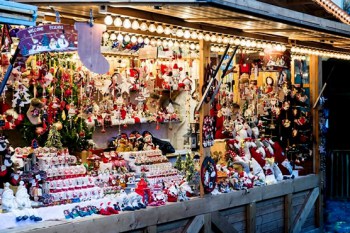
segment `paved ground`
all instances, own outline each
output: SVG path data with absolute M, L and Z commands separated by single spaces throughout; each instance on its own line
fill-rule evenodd
M 346 201 L 332 201 L 328 200 L 327 202 L 326 200 L 325 211 L 325 227 L 324 232 L 331 233 L 350 233 L 350 202 Z

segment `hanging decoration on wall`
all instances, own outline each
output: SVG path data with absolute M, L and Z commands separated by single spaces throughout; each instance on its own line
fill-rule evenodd
M 201 181 L 203 185 L 205 194 L 206 193 L 210 193 L 214 190 L 216 185 L 217 173 L 216 166 L 214 160 L 210 157 L 205 157 L 201 167 Z
M 95 24 L 91 25 L 87 23 L 83 22 L 75 23 L 75 28 L 78 32 L 78 42 L 79 46 L 78 49 L 78 54 L 83 64 L 91 71 L 100 74 L 106 74 L 109 70 L 110 66 L 107 60 L 101 53 L 101 45 L 102 35 L 105 30 L 106 32 L 106 25 L 100 24 Z
M 54 25 L 46 25 L 28 28 L 20 31 L 17 34 L 17 36 L 20 40 L 19 47 L 23 56 L 27 56 L 39 53 L 46 52 L 51 52 L 58 51 L 56 52 L 69 51 L 73 51 L 77 50 L 77 33 L 73 26 L 60 24 L 56 24 Z

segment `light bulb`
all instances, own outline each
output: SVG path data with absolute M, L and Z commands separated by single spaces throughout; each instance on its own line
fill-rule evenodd
M 202 32 L 201 32 L 199 33 L 198 34 L 198 39 L 201 40 L 205 37 L 204 36 Z
M 222 43 L 223 39 L 222 36 L 218 36 L 217 39 L 217 43 Z
M 210 39 L 211 42 L 216 42 L 217 40 L 217 38 L 215 34 L 213 34 Z
M 257 43 L 254 39 L 251 43 L 251 47 L 255 47 L 253 48 L 257 47 Z
M 157 43 L 156 41 L 157 46 L 161 46 L 162 45 L 162 41 L 159 39 L 157 39 Z
M 148 26 L 146 22 L 142 22 L 140 26 L 141 31 L 146 31 L 148 28 Z
M 205 34 L 204 39 L 206 41 L 210 41 L 210 37 L 211 39 L 210 34 L 206 33 L 208 34 Z
M 184 42 L 180 42 L 179 47 L 182 48 L 185 46 Z
M 173 47 L 174 46 L 174 42 L 171 40 L 169 40 L 168 44 L 169 48 Z
M 130 42 L 130 38 L 131 39 L 129 35 L 125 35 L 124 38 L 125 43 L 126 42 Z
M 219 52 L 224 52 L 225 50 L 224 46 L 223 48 L 222 46 L 219 50 L 221 51 Z
M 168 42 L 165 40 L 163 40 L 162 45 L 165 49 L 166 48 L 168 47 Z
M 103 39 L 106 40 L 110 37 L 109 36 L 108 32 L 104 32 L 103 35 Z
M 174 47 L 177 48 L 179 47 L 179 42 L 177 41 L 174 42 Z
M 236 38 L 234 41 L 235 46 L 236 45 L 240 45 L 241 42 L 239 38 Z
M 186 43 L 185 46 L 188 50 L 190 48 L 190 44 L 188 43 Z
M 137 41 L 140 45 L 141 44 L 144 42 L 144 39 L 141 37 L 138 37 Z
M 148 37 L 144 39 L 144 43 L 147 45 L 151 44 L 150 43 L 150 39 Z
M 153 33 L 154 32 L 156 31 L 156 27 L 154 23 L 151 23 L 148 28 L 149 31 Z
M 121 42 L 122 42 L 124 38 L 122 34 L 119 33 L 117 37 L 117 40 Z
M 136 20 L 135 19 L 132 23 L 131 28 L 134 30 L 138 30 L 139 28 L 139 22 Z
M 110 40 L 114 41 L 115 39 L 116 41 L 117 37 L 115 33 L 112 33 L 110 36 Z
M 120 17 L 116 17 L 114 21 L 114 26 L 117 27 L 121 27 L 123 24 L 123 22 L 121 18 Z
M 107 15 L 104 19 L 104 23 L 109 26 L 110 25 L 112 25 L 113 21 L 113 19 L 111 15 Z
M 278 43 L 275 47 L 276 50 L 278 51 L 282 51 L 282 46 L 279 44 Z
M 246 46 L 249 47 L 251 47 L 251 41 L 249 40 L 246 41 Z
M 191 34 L 191 38 L 194 39 L 194 40 L 198 38 L 198 35 L 196 31 L 193 31 Z
M 155 46 L 157 42 L 153 37 L 150 42 L 151 45 L 154 46 Z
M 190 31 L 189 30 L 185 30 L 184 35 L 183 35 L 185 39 L 189 39 L 191 35 Z
M 126 29 L 127 29 L 131 28 L 131 21 L 127 18 L 126 18 L 123 23 L 123 27 Z
M 166 26 L 164 30 L 164 34 L 167 35 L 171 34 L 172 31 L 170 27 L 168 26 Z
M 190 49 L 193 50 L 195 50 L 196 47 L 194 43 L 191 43 L 190 45 Z
M 158 25 L 156 29 L 156 31 L 158 34 L 162 34 L 164 31 L 164 29 L 162 25 Z
M 133 35 L 134 36 L 132 36 L 130 41 L 133 43 L 136 43 L 137 41 L 137 37 Z
M 281 46 L 281 50 L 283 53 L 286 49 L 286 46 L 284 45 Z
M 241 40 L 240 46 L 241 45 L 242 46 L 246 46 L 246 40 Z
M 185 36 L 184 35 L 184 33 L 182 29 L 178 29 L 176 32 L 176 36 L 179 37 Z
M 229 41 L 228 37 L 224 37 L 223 39 L 223 43 L 226 44 L 230 43 L 229 42 Z
M 234 38 L 232 36 L 229 40 L 229 44 L 233 45 L 235 42 Z
M 196 44 L 196 50 L 199 50 L 200 49 L 200 45 L 198 44 Z

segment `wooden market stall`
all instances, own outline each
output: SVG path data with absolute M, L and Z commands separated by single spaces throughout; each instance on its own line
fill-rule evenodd
M 93 14 L 94 23 L 103 23 L 106 15 L 121 16 L 125 18 L 135 18 L 148 23 L 156 22 L 157 25 L 170 25 L 176 29 L 189 29 L 210 34 L 210 39 L 214 35 L 221 38 L 221 41 L 188 36 L 187 41 L 199 43 L 199 78 L 196 91 L 200 99 L 203 95 L 202 88 L 206 84 L 204 78 L 206 68 L 213 58 L 213 51 L 221 55 L 226 44 L 234 45 L 236 39 L 251 47 L 257 47 L 257 43 L 284 46 L 295 56 L 307 56 L 309 60 L 309 82 L 303 85 L 309 90 L 309 101 L 312 123 L 312 137 L 311 141 L 312 163 L 308 164 L 307 171 L 293 179 L 282 180 L 275 184 L 216 195 L 206 194 L 201 182 L 200 196 L 185 202 L 179 202 L 111 216 L 96 216 L 72 221 L 60 220 L 49 220 L 30 226 L 9 229 L 5 232 L 198 232 L 202 230 L 206 232 L 294 232 L 321 231 L 323 223 L 322 196 L 323 181 L 322 170 L 320 169 L 318 112 L 318 108 L 311 108 L 315 102 L 321 89 L 322 71 L 320 67 L 322 56 L 349 59 L 349 48 L 350 26 L 298 12 L 256 1 L 222 0 L 204 1 L 120 1 L 116 2 L 106 1 L 92 1 L 85 3 L 78 1 L 52 1 L 18 0 L 17 2 L 36 4 L 41 13 L 37 21 L 44 23 L 56 21 L 54 13 L 59 11 L 61 23 L 73 25 L 77 21 L 88 21 Z M 107 27 L 109 33 L 120 32 L 149 37 L 161 37 L 171 40 L 181 36 L 163 33 L 141 31 L 130 27 L 122 28 L 113 24 Z M 205 103 L 199 109 L 199 129 L 203 128 L 203 118 L 210 113 L 211 104 Z M 200 143 L 201 162 L 211 155 L 210 147 L 205 147 Z M 267 75 L 262 72 L 256 77 L 258 83 L 264 83 L 267 76 L 272 76 L 277 82 L 278 74 Z M 291 66 L 291 76 L 295 77 L 294 62 Z M 239 75 L 234 75 L 233 83 L 239 83 Z M 200 129 L 199 142 L 203 141 L 203 133 Z M 103 135 L 97 135 L 96 140 L 104 140 Z M 241 61 L 237 59 L 233 62 L 237 65 Z M 234 85 L 237 91 L 240 86 Z M 171 133 L 165 132 L 164 137 Z

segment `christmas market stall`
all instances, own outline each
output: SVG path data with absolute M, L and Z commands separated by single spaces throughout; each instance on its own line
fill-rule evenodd
M 206 232 L 257 232 L 274 231 L 297 232 L 317 229 L 322 226 L 322 181 L 319 151 L 318 98 L 321 76 L 320 61 L 327 58 L 350 59 L 350 50 L 344 49 L 350 34 L 349 26 L 255 1 L 248 5 L 237 1 L 171 1 L 167 3 L 138 1 L 111 3 L 96 1 L 90 3 L 59 1 L 24 1 L 18 1 L 38 6 L 38 17 L 35 25 L 5 21 L 2 26 L 0 110 L 0 193 L 1 198 L 0 231 L 11 232 L 183 232 L 199 232 L 202 228 Z M 327 38 L 332 38 L 336 43 L 327 43 Z

